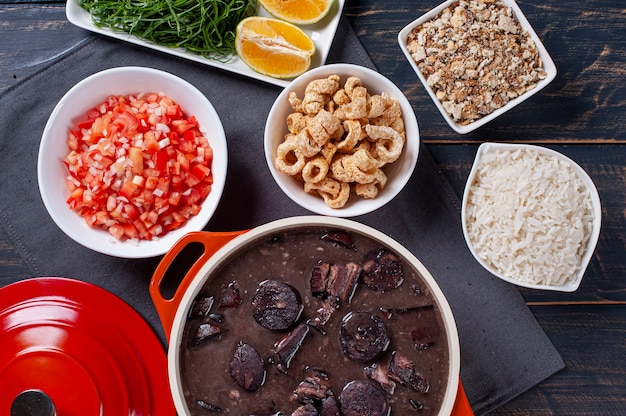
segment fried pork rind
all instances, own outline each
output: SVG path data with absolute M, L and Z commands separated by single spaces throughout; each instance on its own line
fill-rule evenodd
M 343 154 L 333 159 L 331 166 L 332 177 L 337 180 L 347 183 L 355 182 L 363 184 L 372 182 L 375 178 L 377 167 L 377 162 L 370 153 L 362 148 L 353 154 Z
M 306 128 L 306 118 L 303 113 L 295 112 L 290 114 L 287 118 L 287 125 L 289 132 L 296 134 L 300 131 Z
M 278 147 L 275 162 L 276 169 L 303 182 L 305 192 L 320 195 L 329 207 L 340 209 L 347 203 L 353 190 L 356 195 L 370 199 L 376 197 L 387 183 L 387 177 L 381 168 L 397 160 L 403 151 L 405 140 L 404 121 L 399 103 L 386 92 L 376 95 L 371 95 L 358 77 L 348 77 L 342 87 L 338 74 L 325 78 L 313 80 L 306 87 L 302 99 L 294 91 L 288 95 L 289 103 L 294 112 L 288 116 L 286 122 L 289 133 L 285 135 L 284 140 Z
M 355 193 L 360 196 L 366 199 L 372 199 L 376 197 L 382 188 L 386 185 L 387 179 L 386 175 L 381 169 L 377 169 L 376 173 L 372 182 L 363 184 L 357 183 L 355 186 Z
M 373 153 L 378 161 L 378 167 L 381 167 L 388 163 L 392 163 L 398 159 L 403 149 L 405 140 L 404 137 L 391 127 L 387 126 L 380 126 L 366 125 L 365 129 L 370 139 L 373 139 L 374 147 Z
M 349 152 L 353 151 L 364 136 L 361 124 L 358 120 L 347 120 L 343 122 L 344 130 L 348 132 L 343 136 L 341 141 L 336 144 L 338 150 L 344 152 Z
M 339 89 L 339 76 L 336 75 L 332 75 L 327 78 L 314 80 L 309 83 L 305 89 L 305 95 L 302 101 L 302 109 L 306 115 L 314 115 L 325 108 L 326 101 Z
M 307 161 L 302 170 L 302 178 L 305 182 L 314 183 L 318 183 L 325 179 L 329 169 L 329 165 L 326 159 L 322 156 L 317 156 Z
M 342 208 L 347 202 L 350 195 L 350 185 L 346 183 L 337 181 L 328 177 L 317 183 L 310 183 L 306 182 L 304 186 L 304 191 L 311 193 L 316 191 L 324 200 L 327 205 L 332 208 Z
M 306 161 L 299 148 L 298 143 L 294 140 L 288 138 L 278 146 L 275 164 L 276 169 L 280 172 L 292 176 L 297 175 L 303 168 L 306 162 Z M 292 135 L 291 137 L 296 137 Z

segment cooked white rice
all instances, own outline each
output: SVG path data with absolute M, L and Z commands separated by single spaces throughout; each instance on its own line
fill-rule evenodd
M 533 149 L 515 150 L 516 151 L 492 149 L 485 152 L 477 169 L 477 173 L 469 191 L 465 218 L 470 242 L 478 256 L 495 270 L 509 278 L 532 284 L 547 285 L 562 285 L 575 278 L 581 267 L 582 259 L 592 232 L 593 213 L 590 195 L 582 180 L 569 164 L 556 157 L 540 153 Z

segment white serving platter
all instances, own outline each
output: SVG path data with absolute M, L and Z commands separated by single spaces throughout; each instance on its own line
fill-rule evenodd
M 181 48 L 173 48 L 161 46 L 129 34 L 95 26 L 92 21 L 89 13 L 79 6 L 78 0 L 68 0 L 66 6 L 66 15 L 68 20 L 76 26 L 93 32 L 153 49 L 165 53 L 194 61 L 241 75 L 283 87 L 290 83 L 292 79 L 279 79 L 266 76 L 254 71 L 235 55 L 229 62 L 221 62 L 190 53 Z M 325 64 L 328 55 L 338 26 L 345 0 L 335 0 L 328 14 L 320 22 L 310 25 L 300 26 L 312 39 L 316 47 L 316 52 L 313 58 L 311 69 Z M 258 15 L 270 16 L 259 4 L 258 9 Z

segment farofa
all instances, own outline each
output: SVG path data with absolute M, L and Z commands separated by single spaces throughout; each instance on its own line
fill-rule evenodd
M 462 0 L 452 4 L 431 20 L 413 29 L 408 35 L 407 46 L 418 67 L 448 114 L 459 124 L 467 125 L 506 105 L 509 101 L 536 87 L 537 83 L 547 76 L 534 41 L 522 27 L 511 8 L 497 0 Z

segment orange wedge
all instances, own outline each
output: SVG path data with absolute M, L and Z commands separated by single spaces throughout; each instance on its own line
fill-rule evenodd
M 303 25 L 312 24 L 319 21 L 328 14 L 334 0 L 258 0 L 262 7 L 274 16 L 294 24 Z
M 236 49 L 240 58 L 253 69 L 262 74 L 277 78 L 292 78 L 304 73 L 311 65 L 311 60 L 316 50 L 313 41 L 303 30 L 292 24 L 278 19 L 257 16 L 253 16 L 244 19 L 238 24 L 236 36 Z

